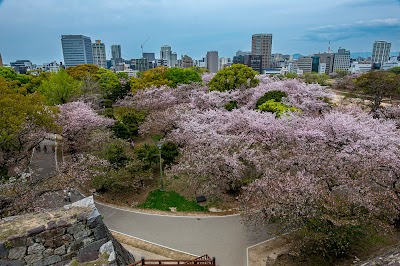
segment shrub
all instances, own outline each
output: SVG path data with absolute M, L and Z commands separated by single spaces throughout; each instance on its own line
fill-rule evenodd
M 228 111 L 233 111 L 231 110 L 236 109 L 238 108 L 237 101 L 231 101 L 225 104 L 225 109 Z
M 275 91 L 270 91 L 266 92 L 263 96 L 259 98 L 256 104 L 256 109 L 258 109 L 260 105 L 261 105 L 267 101 L 272 100 L 273 100 L 276 102 L 281 102 L 282 98 L 286 97 L 288 96 L 286 92 L 277 90 L 273 90 Z
M 270 113 L 275 113 L 276 117 L 281 117 L 281 115 L 286 113 L 289 112 L 299 112 L 301 111 L 297 108 L 288 106 L 279 102 L 277 102 L 273 100 L 269 100 L 259 106 L 257 110 L 261 111 L 272 112 Z
M 175 159 L 179 154 L 177 146 L 172 142 L 167 142 L 163 144 L 161 148 L 161 156 L 164 161 L 165 166 L 166 165 L 169 165 L 173 163 Z

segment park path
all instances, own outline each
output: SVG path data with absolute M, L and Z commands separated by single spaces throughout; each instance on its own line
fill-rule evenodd
M 109 229 L 150 242 L 195 255 L 202 255 L 207 254 L 212 257 L 215 256 L 219 266 L 243 266 L 247 265 L 247 247 L 248 247 L 273 237 L 267 230 L 261 234 L 241 223 L 241 219 L 239 215 L 222 216 L 197 216 L 193 217 L 183 216 L 170 216 L 142 213 L 118 208 L 106 205 L 96 202 L 96 205 Z M 42 144 L 41 151 L 34 153 L 31 166 L 33 171 L 32 178 L 37 179 L 44 178 L 52 175 L 55 170 L 55 157 L 51 147 L 55 142 L 51 140 L 45 140 Z M 80 196 L 74 195 L 72 200 L 80 200 Z M 43 145 L 48 145 L 47 152 L 43 152 Z

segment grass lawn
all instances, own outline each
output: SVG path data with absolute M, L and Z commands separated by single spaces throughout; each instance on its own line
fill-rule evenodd
M 195 201 L 190 201 L 185 198 L 176 192 L 174 191 L 165 191 L 163 192 L 157 189 L 151 192 L 148 196 L 145 202 L 137 206 L 140 208 L 161 210 L 164 211 L 170 211 L 170 207 L 176 207 L 177 211 L 188 212 L 206 212 L 207 208 L 200 205 Z

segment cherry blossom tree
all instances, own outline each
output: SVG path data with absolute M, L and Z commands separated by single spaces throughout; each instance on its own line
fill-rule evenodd
M 62 132 L 61 134 L 65 142 L 68 146 L 71 154 L 77 152 L 78 148 L 84 145 L 88 137 L 90 132 L 96 129 L 101 128 L 105 128 L 113 125 L 115 120 L 106 118 L 99 115 L 92 109 L 88 103 L 80 102 L 73 102 L 58 106 L 60 110 L 59 115 L 57 119 L 57 124 L 62 127 Z

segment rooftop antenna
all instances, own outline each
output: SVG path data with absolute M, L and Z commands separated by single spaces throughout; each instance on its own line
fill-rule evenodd
M 146 42 L 151 38 L 149 37 L 141 44 L 142 58 L 143 56 L 143 47 Z
M 330 45 L 330 41 L 329 40 L 328 53 L 331 53 Z

